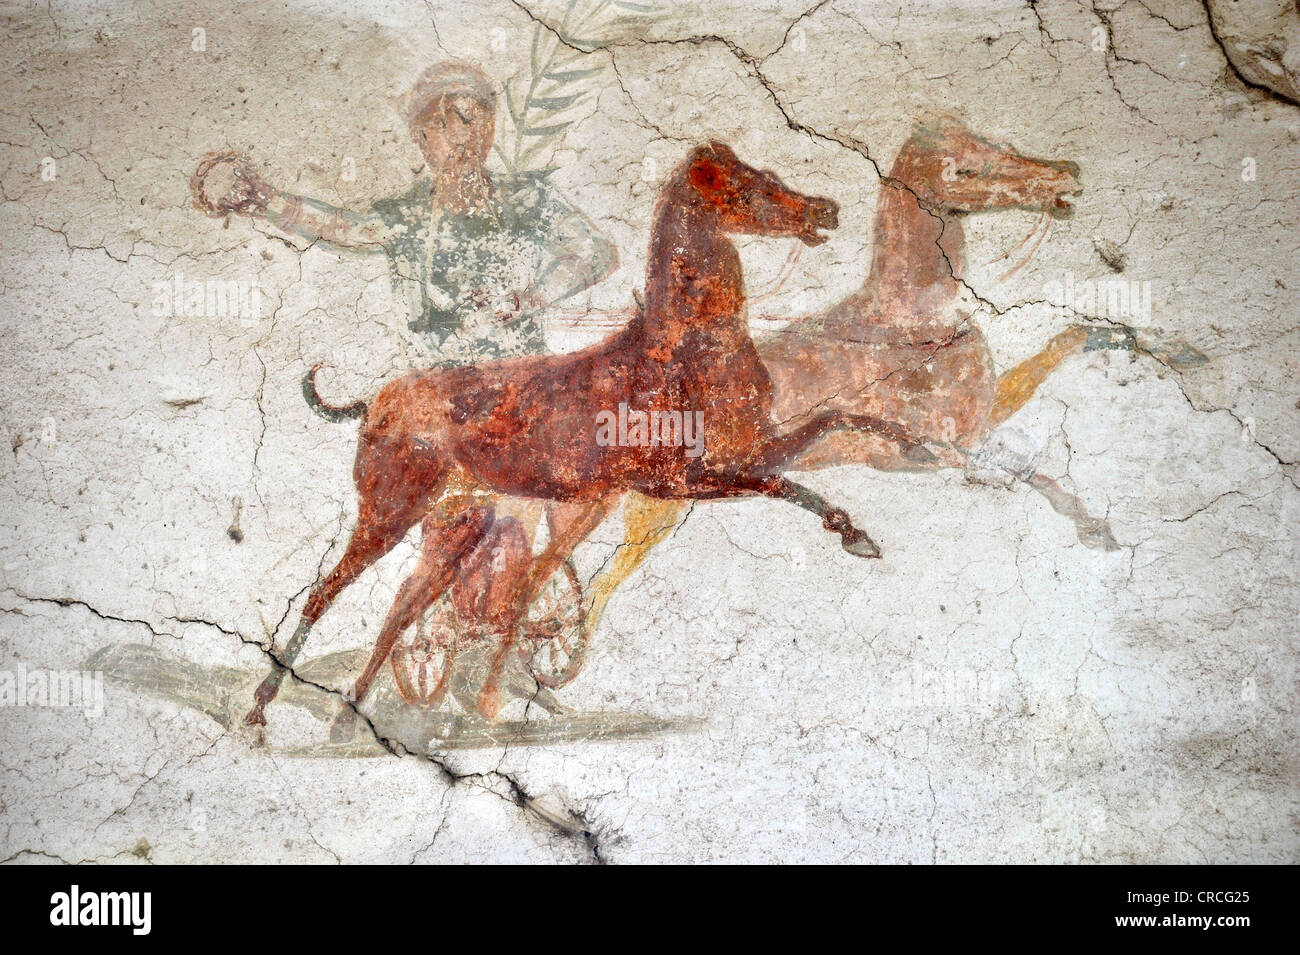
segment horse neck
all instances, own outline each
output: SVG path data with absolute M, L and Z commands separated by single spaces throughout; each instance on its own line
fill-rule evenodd
M 957 219 L 922 203 L 934 191 L 923 181 L 930 164 L 920 162 L 920 151 L 911 139 L 901 149 L 882 188 L 876 213 L 871 264 L 867 280 L 860 289 L 831 310 L 827 318 L 851 336 L 870 331 L 866 326 L 916 329 L 923 337 L 943 334 L 957 327 L 965 318 L 952 307 L 961 287 L 954 275 L 961 276 L 963 233 Z
M 678 199 L 672 190 L 665 190 L 657 208 L 652 230 L 647 269 L 645 310 L 637 324 L 640 334 L 659 340 L 679 341 L 689 331 L 708 330 L 710 334 L 747 333 L 743 276 L 739 256 L 734 245 L 727 236 L 718 231 L 715 224 L 692 204 Z

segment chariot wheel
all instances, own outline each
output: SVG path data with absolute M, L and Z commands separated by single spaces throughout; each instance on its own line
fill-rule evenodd
M 405 701 L 423 709 L 433 709 L 440 705 L 446 695 L 461 639 L 456 613 L 450 600 L 444 598 L 420 617 L 409 641 L 401 637 L 391 651 L 389 659 L 398 692 Z
M 583 591 L 576 569 L 571 561 L 566 560 L 545 585 L 529 607 L 523 625 L 518 647 L 520 655 L 539 683 L 547 688 L 556 689 L 571 683 L 580 672 L 586 660 L 588 641 Z

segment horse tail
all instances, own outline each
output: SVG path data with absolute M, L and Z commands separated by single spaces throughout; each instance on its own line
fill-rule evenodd
M 308 406 L 316 413 L 330 422 L 337 423 L 361 417 L 367 411 L 367 404 L 363 401 L 359 400 L 345 406 L 336 406 L 328 403 L 321 398 L 315 387 L 315 374 L 321 366 L 319 362 L 307 372 L 302 381 L 302 391 Z

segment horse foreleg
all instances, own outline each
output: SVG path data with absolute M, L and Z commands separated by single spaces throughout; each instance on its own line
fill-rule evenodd
M 1074 523 L 1079 542 L 1092 550 L 1111 551 L 1119 550 L 1120 546 L 1113 536 L 1107 520 L 1089 515 L 1080 498 L 1063 489 L 1057 482 L 1039 472 L 1021 479 L 1028 485 L 1047 499 L 1055 511 L 1070 519 Z
M 588 631 L 593 630 L 614 592 L 644 561 L 656 546 L 670 536 L 680 524 L 688 507 L 685 501 L 656 499 L 633 492 L 627 496 L 625 508 L 625 525 L 624 538 L 615 553 L 610 568 L 597 575 L 590 587 L 590 603 L 584 623 Z
M 486 718 L 493 719 L 501 709 L 500 682 L 507 661 L 518 639 L 520 629 L 528 607 L 546 583 L 577 546 L 609 514 L 615 502 L 612 497 L 578 504 L 551 503 L 549 516 L 551 535 L 546 547 L 534 561 L 527 574 L 515 582 L 512 597 L 503 619 L 497 620 L 502 637 L 479 696 L 478 709 Z
M 987 420 L 986 429 L 996 428 L 1027 403 L 1050 374 L 1068 357 L 1085 352 L 1103 350 L 1123 350 L 1150 357 L 1169 368 L 1180 372 L 1205 363 L 1209 359 L 1196 348 L 1179 339 L 1162 339 L 1123 324 L 1076 324 L 1052 338 L 1042 350 L 997 378 L 993 405 Z
M 701 498 L 723 498 L 761 495 L 790 502 L 821 517 L 825 528 L 840 535 L 843 549 L 853 555 L 869 558 L 879 558 L 882 552 L 869 535 L 854 526 L 847 512 L 831 504 L 811 489 L 778 475 L 733 474 L 711 476 L 695 484 L 694 496 Z
M 996 428 L 1027 403 L 1047 377 L 1068 357 L 1082 352 L 1088 342 L 1089 330 L 1086 326 L 1075 325 L 1058 334 L 1039 352 L 998 377 L 996 382 L 994 401 L 987 419 L 986 430 Z
M 846 511 L 832 505 L 811 489 L 780 476 L 768 476 L 761 479 L 759 489 L 764 495 L 787 501 L 813 513 L 822 518 L 825 529 L 840 535 L 843 549 L 853 555 L 868 558 L 881 558 L 880 548 L 867 533 L 855 527 Z
M 928 449 L 901 425 L 873 416 L 840 411 L 821 413 L 811 421 L 784 435 L 776 435 L 759 445 L 755 457 L 756 471 L 767 472 L 783 469 L 801 453 L 830 431 L 852 431 L 876 434 L 899 445 L 905 458 L 921 465 L 933 463 L 937 458 Z

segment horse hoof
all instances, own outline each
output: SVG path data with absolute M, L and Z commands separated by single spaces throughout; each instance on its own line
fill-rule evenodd
M 842 546 L 845 551 L 856 556 L 866 558 L 879 558 L 883 555 L 877 544 L 863 531 L 853 529 L 842 536 Z
M 1181 339 L 1166 339 L 1151 335 L 1141 334 L 1138 338 L 1138 344 L 1141 349 L 1151 355 L 1158 361 L 1176 371 L 1182 372 L 1205 364 L 1210 360 L 1203 352 Z
M 495 720 L 502 709 L 500 690 L 493 686 L 483 688 L 479 696 L 476 708 L 485 719 Z
M 939 462 L 939 457 L 923 445 L 913 445 L 904 451 L 903 456 L 906 460 L 913 464 L 929 466 Z
M 331 725 L 330 732 L 331 743 L 340 744 L 350 742 L 355 734 L 356 711 L 351 707 L 345 705 L 340 711 Z
M 242 736 L 253 749 L 266 747 L 266 719 L 259 709 L 255 709 L 246 716 L 239 727 Z

